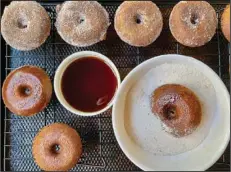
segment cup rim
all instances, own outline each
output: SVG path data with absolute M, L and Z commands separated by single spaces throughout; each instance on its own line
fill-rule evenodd
M 110 108 L 114 103 L 115 98 L 121 82 L 120 75 L 115 65 L 109 58 L 102 54 L 97 52 L 91 51 L 81 51 L 72 54 L 67 57 L 61 62 L 56 70 L 54 78 L 54 89 L 56 96 L 58 100 L 65 109 L 66 107 L 66 109 L 74 114 L 82 116 L 94 116 L 104 112 Z M 113 96 L 108 104 L 103 108 L 99 110 L 91 112 L 86 112 L 76 109 L 69 104 L 64 97 L 62 92 L 61 89 L 61 80 L 64 72 L 69 65 L 74 61 L 81 58 L 86 58 L 89 57 L 94 57 L 98 59 L 103 60 L 110 68 L 113 72 L 117 80 L 117 88 Z

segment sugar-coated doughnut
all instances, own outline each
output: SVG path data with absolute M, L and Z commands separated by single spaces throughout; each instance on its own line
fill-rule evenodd
M 14 48 L 20 50 L 31 50 L 37 48 L 42 45 L 50 34 L 51 23 L 48 14 L 44 8 L 38 3 L 34 1 L 12 1 L 9 6 L 5 7 L 1 21 L 1 32 L 3 37 L 8 44 Z
M 32 153 L 35 161 L 42 170 L 47 171 L 65 171 L 69 170 L 74 167 L 80 158 L 82 153 L 82 146 L 81 139 L 78 133 L 74 129 L 69 126 L 65 124 L 59 123 L 53 123 L 53 124 L 46 126 L 43 128 L 41 130 L 35 137 L 33 141 L 32 149 Z
M 152 111 L 155 114 L 160 118 L 160 120 L 172 130 L 170 133 L 174 135 L 174 136 L 181 137 L 192 133 L 194 130 L 199 124 L 201 120 L 202 111 L 201 110 L 201 106 L 199 100 L 195 94 L 189 89 L 181 85 L 177 84 L 167 84 L 162 86 L 161 86 L 154 90 L 151 101 Z
M 224 35 L 227 40 L 230 41 L 230 5 L 227 5 L 226 8 L 225 8 L 223 13 L 221 17 L 221 28 Z
M 67 1 L 62 4 L 57 6 L 56 11 L 57 9 L 57 15 L 56 24 L 57 31 L 64 41 L 74 46 L 84 47 L 92 45 L 96 43 L 105 39 L 106 37 L 107 30 L 110 24 L 109 20 L 109 16 L 106 10 L 96 1 Z
M 118 8 L 115 15 L 114 26 L 115 24 L 115 29 L 119 37 L 125 42 L 133 46 L 142 47 L 147 46 L 152 43 L 157 39 L 161 32 L 162 31 L 163 23 L 162 15 L 158 7 L 153 2 L 149 1 L 124 1 Z
M 198 47 L 203 45 L 210 41 L 214 35 L 217 27 L 218 21 L 215 10 L 214 9 L 208 2 L 204 1 L 181 1 L 175 5 L 170 15 L 169 22 L 169 26 L 172 34 L 175 39 L 180 43 L 186 46 L 191 47 Z
M 30 116 L 35 114 L 43 110 L 47 106 L 50 101 L 52 94 L 52 85 L 50 79 L 44 70 L 38 67 L 34 66 L 23 66 L 12 71 L 6 78 L 3 84 L 2 91 L 2 97 L 5 104 L 8 109 L 12 112 L 18 115 L 26 116 Z

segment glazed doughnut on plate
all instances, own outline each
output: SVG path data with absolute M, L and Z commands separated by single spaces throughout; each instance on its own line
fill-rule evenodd
M 65 42 L 74 46 L 84 47 L 92 45 L 106 39 L 107 30 L 110 24 L 109 20 L 109 16 L 106 10 L 96 1 L 67 1 L 62 4 L 57 6 L 56 10 L 57 12 L 57 17 L 55 25 L 59 34 Z
M 152 105 L 152 112 L 160 118 L 163 123 L 172 129 L 171 134 L 172 134 L 177 137 L 180 137 L 188 135 L 192 133 L 199 124 L 201 120 L 202 113 L 201 106 L 199 100 L 195 94 L 189 89 L 181 85 L 177 84 L 167 84 L 159 87 L 153 92 L 151 103 Z
M 133 46 L 142 47 L 148 46 L 156 40 L 162 31 L 163 23 L 162 15 L 159 9 L 153 2 L 149 1 L 124 1 L 118 8 L 116 12 L 114 21 L 115 29 L 120 39 L 129 44 Z
M 191 47 L 198 47 L 204 45 L 211 40 L 214 35 L 215 34 L 218 22 L 215 10 L 214 9 L 208 2 L 204 1 L 180 1 L 179 3 L 175 5 L 170 15 L 169 22 L 169 26 L 172 34 L 175 39 L 180 43 L 186 46 Z
M 38 3 L 34 1 L 12 1 L 9 6 L 5 7 L 1 21 L 1 32 L 3 37 L 8 44 L 14 48 L 20 50 L 32 50 L 42 45 L 46 40 L 50 33 L 51 23 L 48 14 L 44 8 Z

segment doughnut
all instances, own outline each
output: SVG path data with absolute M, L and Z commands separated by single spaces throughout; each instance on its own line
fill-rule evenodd
M 45 171 L 65 171 L 69 170 L 74 167 L 79 160 L 81 156 L 82 152 L 82 146 L 81 139 L 78 133 L 74 129 L 69 126 L 65 124 L 59 123 L 53 123 L 53 124 L 43 127 L 40 131 L 35 137 L 33 141 L 32 150 L 32 154 L 34 158 L 35 161 L 40 168 Z
M 149 1 L 124 1 L 118 8 L 116 11 L 114 22 L 115 29 L 120 39 L 129 44 L 133 46 L 142 47 L 148 46 L 156 40 L 162 31 L 163 23 L 162 15 L 158 7 L 153 2 Z
M 175 5 L 170 15 L 169 22 L 169 26 L 172 34 L 175 39 L 180 43 L 186 46 L 191 47 L 198 47 L 203 45 L 210 41 L 214 35 L 215 34 L 218 22 L 214 8 L 207 2 L 205 1 L 181 1 Z
M 5 7 L 1 21 L 1 33 L 7 44 L 16 49 L 26 51 L 35 49 L 42 45 L 50 34 L 51 23 L 48 14 L 44 8 L 38 3 L 34 1 L 12 1 L 9 6 Z
M 48 104 L 51 98 L 52 94 L 52 85 L 50 80 L 48 76 L 44 70 L 38 67 L 34 66 L 23 66 L 12 71 L 6 78 L 3 84 L 2 91 L 2 97 L 5 104 L 8 109 L 12 112 L 18 115 L 26 116 L 30 116 L 35 114 L 43 110 Z
M 167 84 L 159 87 L 155 90 L 154 91 L 152 95 L 151 102 L 152 112 L 159 117 L 162 122 L 168 127 L 172 130 L 168 131 L 173 135 L 177 137 L 180 137 L 188 135 L 192 133 L 199 124 L 201 120 L 202 110 L 201 111 L 201 106 L 199 100 L 193 92 L 187 88 L 181 85 L 175 84 Z
M 221 17 L 221 28 L 224 35 L 226 39 L 230 42 L 230 5 L 227 5 L 226 8 L 225 8 L 223 13 Z
M 106 39 L 107 30 L 110 24 L 109 20 L 109 16 L 106 10 L 96 1 L 65 1 L 62 5 L 58 5 L 56 9 L 57 13 L 57 17 L 55 25 L 59 34 L 64 41 L 71 45 L 76 46 L 83 47 L 92 45 Z

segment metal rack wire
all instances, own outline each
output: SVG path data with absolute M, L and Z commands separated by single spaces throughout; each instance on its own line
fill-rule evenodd
M 36 50 L 26 52 L 18 51 L 6 45 L 5 63 L 5 75 L 14 69 L 23 65 L 36 65 L 42 67 L 48 74 L 52 81 L 57 67 L 64 58 L 75 52 L 85 50 L 91 50 L 99 52 L 109 57 L 115 64 L 118 68 L 122 79 L 136 66 L 149 58 L 157 55 L 174 53 L 188 55 L 199 59 L 209 65 L 222 79 L 228 88 L 230 83 L 228 70 L 230 53 L 228 44 L 221 32 L 219 26 L 215 36 L 209 43 L 202 47 L 193 49 L 185 47 L 177 43 L 172 37 L 168 27 L 168 20 L 173 4 L 158 4 L 163 15 L 164 21 L 164 29 L 156 42 L 149 46 L 144 48 L 138 48 L 130 46 L 120 40 L 113 29 L 113 16 L 119 4 L 113 3 L 105 3 L 104 5 L 110 16 L 111 25 L 108 31 L 107 40 L 92 46 L 84 48 L 74 47 L 65 43 L 57 33 L 54 24 L 56 17 L 55 4 L 51 3 L 44 3 L 43 5 L 46 9 L 51 17 L 52 25 L 51 34 L 46 43 Z M 4 147 L 3 160 L 4 164 L 3 171 L 36 171 L 41 170 L 34 162 L 31 152 L 31 147 L 33 138 L 38 131 L 44 126 L 56 122 L 60 122 L 67 123 L 78 131 L 83 139 L 84 148 L 84 152 L 79 164 L 71 170 L 75 171 L 80 170 L 80 171 L 103 170 L 107 171 L 116 170 L 139 170 L 125 156 L 120 149 L 114 136 L 111 124 L 111 109 L 104 113 L 98 116 L 85 118 L 77 116 L 67 111 L 57 100 L 54 93 L 52 99 L 47 108 L 42 112 L 34 116 L 25 118 L 17 116 L 5 108 L 4 119 Z M 225 153 L 210 170 L 230 170 L 230 149 L 228 148 Z M 219 18 L 225 4 L 213 4 Z

